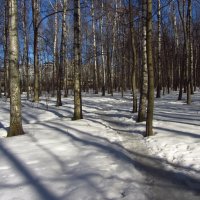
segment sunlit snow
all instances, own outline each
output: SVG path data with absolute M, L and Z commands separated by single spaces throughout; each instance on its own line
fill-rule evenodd
M 0 200 L 38 200 L 42 199 L 49 200 L 112 200 L 118 199 L 135 200 L 158 199 L 199 199 L 200 177 L 200 112 L 199 93 L 194 93 L 192 105 L 188 106 L 184 101 L 177 101 L 176 92 L 155 101 L 154 130 L 155 136 L 144 139 L 145 123 L 136 123 L 137 115 L 132 113 L 132 98 L 130 93 L 126 93 L 123 99 L 118 93 L 114 97 L 89 94 L 83 94 L 83 120 L 72 121 L 73 111 L 73 97 L 64 98 L 62 107 L 55 107 L 56 99 L 43 97 L 38 105 L 22 98 L 23 127 L 26 133 L 25 135 L 12 138 L 4 138 L 9 125 L 9 102 L 0 98 Z

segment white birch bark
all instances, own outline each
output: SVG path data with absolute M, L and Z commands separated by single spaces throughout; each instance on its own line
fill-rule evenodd
M 102 0 L 101 7 L 102 15 L 100 21 L 100 25 L 101 41 L 101 51 L 102 67 L 102 96 L 105 96 L 105 92 L 106 78 L 106 74 L 105 59 L 105 52 L 103 42 L 103 30 L 104 20 L 103 16 L 104 8 L 104 4 L 103 0 Z
M 145 121 L 146 117 L 147 99 L 148 82 L 147 65 L 147 56 L 146 39 L 146 4 L 146 0 L 142 0 L 142 25 L 143 29 L 142 48 L 142 78 L 141 89 L 140 100 L 138 116 L 138 122 L 140 122 Z
M 9 3 L 9 63 L 10 83 L 10 127 L 8 133 L 8 137 L 24 134 L 24 132 L 22 126 L 21 106 L 20 85 L 20 81 L 18 65 L 19 52 L 18 51 L 18 33 L 17 24 L 18 26 L 17 19 L 17 1 L 15 0 L 10 0 Z
M 93 41 L 93 49 L 94 65 L 94 93 L 97 94 L 98 94 L 98 76 L 97 61 L 97 53 L 96 38 L 95 22 L 94 9 L 94 0 L 91 0 L 91 5 L 92 3 L 91 8 L 92 23 L 92 27 Z
M 82 119 L 82 107 L 81 88 L 81 35 L 80 30 L 81 32 L 80 25 L 81 25 L 80 20 L 81 15 L 80 10 L 80 0 L 74 0 L 74 115 L 73 119 L 75 120 Z

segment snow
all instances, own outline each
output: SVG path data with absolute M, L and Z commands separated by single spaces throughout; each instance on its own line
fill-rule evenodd
M 200 94 L 195 92 L 192 105 L 188 106 L 184 101 L 176 101 L 177 93 L 173 93 L 156 100 L 155 107 L 154 126 L 155 136 L 148 138 L 144 138 L 145 123 L 136 123 L 137 114 L 131 113 L 132 103 L 130 93 L 126 93 L 124 99 L 118 94 L 114 94 L 114 97 L 89 94 L 83 94 L 83 111 L 84 119 L 72 122 L 73 110 L 73 97 L 64 98 L 62 107 L 55 107 L 56 99 L 43 97 L 37 105 L 22 98 L 23 125 L 26 135 L 10 138 L 4 138 L 9 125 L 9 103 L 1 99 L 0 106 L 0 199 L 5 200 L 38 200 L 42 199 L 49 200 L 112 200 L 122 199 L 131 200 L 164 199 L 199 199 L 200 177 L 200 158 L 199 154 L 200 146 L 200 138 L 199 115 L 200 105 L 198 101 Z
M 174 101 L 177 97 L 177 93 L 174 92 L 173 95 L 166 95 L 163 99 L 157 100 L 155 105 L 154 130 L 156 135 L 147 139 L 146 139 L 149 150 L 155 155 L 165 160 L 169 164 L 169 168 L 172 165 L 178 168 L 180 167 L 185 169 L 184 171 L 200 179 L 200 154 L 199 156 L 200 148 L 200 105 L 199 101 L 200 97 L 199 93 L 194 93 L 192 105 L 188 105 L 183 101 Z

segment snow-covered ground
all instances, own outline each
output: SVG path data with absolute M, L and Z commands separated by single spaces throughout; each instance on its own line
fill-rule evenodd
M 196 93 L 192 97 L 193 100 L 192 105 L 187 105 L 185 101 L 176 101 L 178 94 L 174 92 L 173 95 L 167 95 L 161 99 L 157 99 L 155 105 L 155 109 L 154 126 L 155 136 L 146 139 L 148 145 L 151 152 L 158 157 L 162 158 L 168 163 L 170 168 L 172 166 L 178 168 L 180 167 L 187 173 L 196 177 L 200 178 L 200 120 L 200 94 Z
M 22 99 L 23 125 L 26 135 L 10 138 L 4 138 L 9 124 L 9 102 L 0 100 L 0 151 L 0 199 L 5 200 L 23 199 L 38 200 L 42 199 L 49 200 L 91 200 L 124 199 L 128 200 L 165 199 L 199 199 L 200 177 L 200 110 L 200 93 L 195 93 L 192 105 L 188 106 L 184 101 L 176 101 L 177 97 L 175 92 L 155 101 L 155 115 L 154 126 L 155 136 L 148 138 L 143 138 L 146 123 L 136 123 L 136 114 L 131 113 L 132 105 L 131 96 L 128 92 L 123 99 L 117 93 L 114 97 L 89 94 L 83 94 L 83 110 L 84 120 L 71 121 L 73 114 L 73 97 L 64 98 L 62 107 L 55 107 L 55 99 L 48 99 L 44 97 L 38 105 Z

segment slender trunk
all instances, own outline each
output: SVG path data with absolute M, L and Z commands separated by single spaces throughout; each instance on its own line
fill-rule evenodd
M 193 77 L 194 71 L 194 57 L 193 53 L 194 55 L 193 50 L 192 36 L 191 35 L 190 44 L 190 70 L 191 68 L 190 73 L 190 77 L 191 81 L 189 82 L 191 82 L 190 87 L 191 85 L 191 94 L 194 94 L 194 75 Z
M 143 10 L 142 8 L 143 16 L 143 33 L 142 50 L 142 78 L 141 89 L 140 100 L 138 116 L 138 122 L 141 122 L 146 120 L 146 112 L 147 98 L 148 82 L 147 65 L 147 57 L 146 40 L 146 0 L 143 0 L 142 4 Z
M 94 93 L 97 94 L 98 94 L 98 76 L 97 61 L 97 54 L 96 39 L 95 23 L 94 10 L 94 0 L 92 0 L 91 3 L 92 3 L 91 8 L 92 6 L 91 10 L 92 22 L 92 26 L 93 42 L 93 49 L 94 65 Z
M 67 7 L 68 1 L 69 0 L 64 0 L 63 5 L 63 10 L 64 8 L 63 15 L 63 25 L 62 23 L 63 31 L 63 61 L 64 77 L 64 97 L 67 97 L 68 95 L 68 65 L 66 56 L 67 52 L 67 34 L 66 17 L 67 12 L 66 14 Z
M 111 81 L 110 88 L 111 96 L 113 96 L 114 84 L 114 64 L 115 58 L 114 60 L 115 56 L 114 58 L 115 54 L 116 42 L 116 34 L 117 18 L 117 14 L 118 2 L 119 1 L 115 0 L 115 14 L 113 27 L 112 31 L 113 37 L 112 46 L 111 63 L 110 78 L 110 83 Z
M 193 45 L 194 47 L 194 56 L 195 58 L 193 64 L 193 77 L 194 91 L 196 91 L 197 87 L 197 82 L 196 77 L 197 79 L 196 74 L 196 72 L 198 60 L 198 56 L 197 55 L 198 49 L 197 45 Z
M 191 0 L 188 0 L 188 53 L 189 61 L 188 65 L 189 63 L 188 70 L 188 87 L 191 87 L 188 90 L 189 93 L 190 91 L 189 97 L 190 99 L 188 99 L 188 104 L 192 103 L 191 102 L 191 93 L 192 94 L 194 93 L 193 88 L 193 76 L 192 78 L 193 70 L 193 50 L 192 33 L 192 4 Z
M 83 118 L 82 113 L 82 105 L 81 88 L 81 45 L 80 47 L 81 43 L 80 22 L 80 0 L 74 0 L 74 115 L 73 119 L 76 120 L 81 119 Z
M 120 80 L 121 86 L 121 96 L 124 97 L 125 85 L 125 68 L 126 64 L 125 57 L 126 57 L 125 50 L 121 52 L 122 61 L 121 68 L 121 82 Z M 125 45 L 126 45 L 125 41 L 125 37 L 124 36 L 123 38 L 123 49 L 125 49 Z M 125 36 L 125 30 L 123 30 L 123 35 Z
M 106 78 L 106 74 L 105 59 L 105 55 L 103 41 L 103 26 L 104 24 L 103 15 L 100 20 L 100 24 L 101 40 L 101 51 L 102 67 L 102 96 L 105 96 L 105 88 Z M 102 13 L 103 13 L 104 8 L 104 4 L 103 0 L 102 1 L 101 5 Z
M 56 12 L 54 22 L 54 36 L 53 51 L 54 60 L 53 61 L 53 70 L 52 85 L 52 95 L 54 98 L 55 94 L 55 74 L 56 74 L 56 78 L 58 79 L 57 75 L 58 75 L 59 68 L 58 57 L 58 15 Z M 56 0 L 55 7 L 55 12 L 59 11 L 58 10 L 58 1 Z M 57 73 L 55 73 L 56 71 Z
M 183 85 L 185 89 L 184 81 L 185 82 L 184 76 L 187 80 L 187 68 L 188 62 L 187 51 L 188 47 L 187 40 L 186 31 L 187 33 L 186 28 L 185 11 L 184 6 L 185 8 L 185 2 L 183 2 L 183 11 L 181 15 L 180 5 L 179 1 L 177 1 L 178 5 L 178 10 L 182 25 L 183 29 L 184 42 L 183 51 L 183 58 L 184 58 L 182 62 L 181 64 L 180 62 L 180 72 L 181 70 L 180 79 L 180 84 L 178 100 L 181 100 L 182 99 L 183 87 Z
M 111 82 L 111 73 L 110 58 L 110 53 L 109 49 L 110 51 L 109 44 L 109 40 L 107 35 L 107 40 L 106 53 L 107 61 L 106 59 L 107 63 L 107 79 L 108 85 L 107 83 L 108 87 L 108 94 L 111 94 L 111 89 L 112 91 L 111 87 L 112 89 Z
M 147 0 L 147 59 L 148 77 L 148 102 L 147 111 L 146 130 L 146 136 L 150 136 L 153 135 L 153 119 L 154 101 L 154 71 L 152 53 L 152 0 Z
M 27 99 L 29 99 L 29 65 L 28 48 L 28 41 L 27 24 L 27 15 L 26 4 L 26 0 L 24 0 L 23 3 L 23 19 L 22 23 L 23 25 L 24 41 L 23 59 L 23 67 L 25 67 L 25 73 L 26 85 Z
M 173 3 L 173 23 L 174 35 L 175 49 L 175 53 L 174 58 L 175 56 L 174 65 L 174 83 L 173 81 L 174 85 L 173 87 L 176 91 L 178 87 L 178 83 L 180 82 L 180 72 L 181 74 L 180 69 L 181 71 L 180 67 L 180 63 L 178 59 L 178 55 L 179 41 L 178 33 L 177 28 L 177 21 L 175 9 L 175 5 Z
M 132 68 L 132 85 L 133 101 L 133 113 L 136 113 L 137 111 L 137 99 L 136 82 L 136 65 L 137 61 L 136 60 L 137 58 L 136 53 L 135 42 L 134 35 L 135 35 L 134 31 L 133 14 L 133 9 L 131 4 L 131 0 L 129 0 L 129 8 L 130 16 L 129 14 L 130 27 L 131 43 L 131 48 L 133 56 L 132 59 L 133 59 Z
M 9 3 L 9 55 L 9 62 L 10 82 L 10 126 L 8 134 L 8 137 L 20 135 L 25 133 L 24 132 L 22 127 L 21 106 L 20 85 L 20 81 L 18 65 L 18 59 L 19 55 L 18 50 L 18 41 L 17 20 L 17 1 L 15 0 L 10 0 Z
M 157 93 L 156 98 L 160 98 L 161 96 L 161 79 L 160 81 L 161 77 L 161 5 L 160 0 L 158 0 L 158 12 L 157 16 L 158 20 L 158 59 L 157 57 L 158 61 L 157 68 L 158 73 L 157 80 Z
M 38 52 L 38 25 L 39 9 L 39 1 L 37 0 L 32 0 L 32 6 L 33 18 L 33 22 L 34 38 L 34 97 L 33 101 L 35 102 L 39 102 L 39 69 Z
M 191 69 L 192 59 L 191 48 L 192 50 L 191 41 L 191 0 L 188 0 L 188 9 L 187 13 L 186 30 L 186 53 L 187 57 L 186 70 L 186 80 L 187 82 L 186 81 L 187 93 L 187 104 L 191 104 Z
M 10 93 L 9 80 L 9 57 L 8 59 L 9 53 L 9 46 L 8 48 L 9 42 L 9 34 L 8 30 L 9 24 L 8 16 L 9 18 L 8 11 L 9 6 L 8 3 L 10 1 L 6 1 L 5 4 L 5 10 L 4 27 L 4 65 L 5 69 L 4 74 L 4 96 L 7 97 L 5 98 L 10 97 Z
M 65 65 L 66 47 L 66 33 L 65 35 L 66 31 L 66 24 L 65 26 L 66 20 L 65 22 L 66 18 L 65 16 L 66 16 L 67 1 L 65 0 L 63 2 L 63 11 L 62 22 L 62 26 L 61 43 L 60 58 L 60 62 L 58 66 L 57 73 L 57 104 L 55 105 L 60 106 L 62 106 L 61 94 L 62 88 L 62 73 Z

